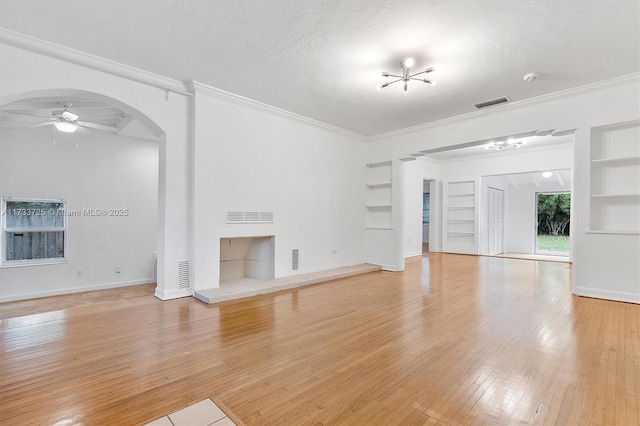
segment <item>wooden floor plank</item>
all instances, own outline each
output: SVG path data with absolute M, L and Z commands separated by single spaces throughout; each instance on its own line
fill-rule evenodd
M 381 271 L 252 298 L 209 305 L 187 298 L 163 302 L 153 297 L 152 285 L 126 289 L 0 304 L 0 424 L 141 424 L 211 396 L 245 424 L 520 424 L 638 424 L 640 417 L 640 306 L 578 297 L 570 294 L 571 264 L 433 253 L 408 260 L 406 272 L 393 273 Z

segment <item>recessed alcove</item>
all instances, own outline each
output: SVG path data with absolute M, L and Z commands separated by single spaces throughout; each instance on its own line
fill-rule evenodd
M 246 282 L 250 280 L 269 280 L 274 278 L 275 274 L 275 236 L 252 236 L 250 237 L 229 237 L 220 239 L 220 285 L 230 285 L 236 283 Z

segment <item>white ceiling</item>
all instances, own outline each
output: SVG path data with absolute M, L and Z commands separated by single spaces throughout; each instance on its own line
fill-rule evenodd
M 3 0 L 0 6 L 0 26 L 5 28 L 182 81 L 193 80 L 364 135 L 375 135 L 474 111 L 473 104 L 505 95 L 516 101 L 637 72 L 640 68 L 640 2 L 633 0 L 512 1 L 456 0 L 433 1 L 239 0 L 196 1 L 192 0 L 150 1 L 110 0 L 77 1 Z M 385 81 L 379 74 L 383 70 L 398 74 L 400 61 L 408 55 L 416 59 L 416 70 L 436 64 L 435 87 L 414 82 L 405 95 L 399 83 L 378 92 L 374 86 Z M 541 75 L 534 83 L 524 83 L 523 75 L 535 71 Z

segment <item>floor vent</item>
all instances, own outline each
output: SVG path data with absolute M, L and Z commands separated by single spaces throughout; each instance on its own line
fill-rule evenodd
M 191 287 L 191 281 L 190 260 L 184 260 L 182 261 L 178 261 L 178 289 L 187 289 Z
M 499 98 L 498 98 L 482 102 L 473 105 L 478 109 L 480 109 L 505 103 L 510 102 L 509 98 L 505 97 L 501 97 Z
M 226 223 L 274 223 L 274 212 L 244 211 L 227 211 Z
M 299 249 L 293 249 L 292 252 L 292 270 L 298 270 L 299 260 Z

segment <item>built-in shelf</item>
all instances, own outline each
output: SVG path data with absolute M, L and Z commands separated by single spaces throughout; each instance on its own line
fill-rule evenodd
M 446 208 L 449 210 L 472 210 L 475 208 L 472 206 L 457 206 L 453 207 L 449 206 Z
M 377 183 L 371 184 L 367 184 L 367 188 L 372 189 L 378 189 L 391 188 L 392 186 L 392 182 L 390 181 L 388 182 Z
M 474 235 L 474 232 L 470 232 L 452 231 L 447 231 L 448 234 L 455 234 L 470 235 Z
M 635 165 L 640 164 L 640 156 L 630 156 L 628 157 L 604 158 L 596 159 L 592 160 L 592 164 L 597 165 Z
M 448 219 L 448 222 L 464 222 L 471 223 L 475 222 L 474 220 L 470 219 Z
M 592 194 L 591 197 L 594 198 L 627 198 L 640 197 L 640 193 L 630 193 L 628 194 Z
M 385 161 L 367 164 L 367 197 L 365 206 L 367 211 L 366 218 L 365 229 L 387 230 L 392 228 L 392 190 L 393 188 L 392 161 Z
M 388 166 L 390 167 L 392 163 L 390 160 L 388 161 L 378 162 L 374 163 L 370 163 L 366 165 L 367 167 L 371 168 Z
M 595 230 L 589 229 L 585 231 L 585 233 L 590 234 L 602 234 L 621 235 L 640 235 L 640 231 L 618 230 Z
M 591 128 L 590 154 L 591 158 L 590 171 L 590 224 L 587 233 L 598 234 L 624 234 L 635 235 L 640 234 L 640 183 L 640 143 L 640 121 L 635 121 Z
M 476 194 L 470 193 L 462 193 L 458 194 L 449 194 L 448 196 L 449 198 L 464 197 L 474 196 Z
M 365 227 L 366 230 L 393 230 L 393 228 L 381 227 Z

